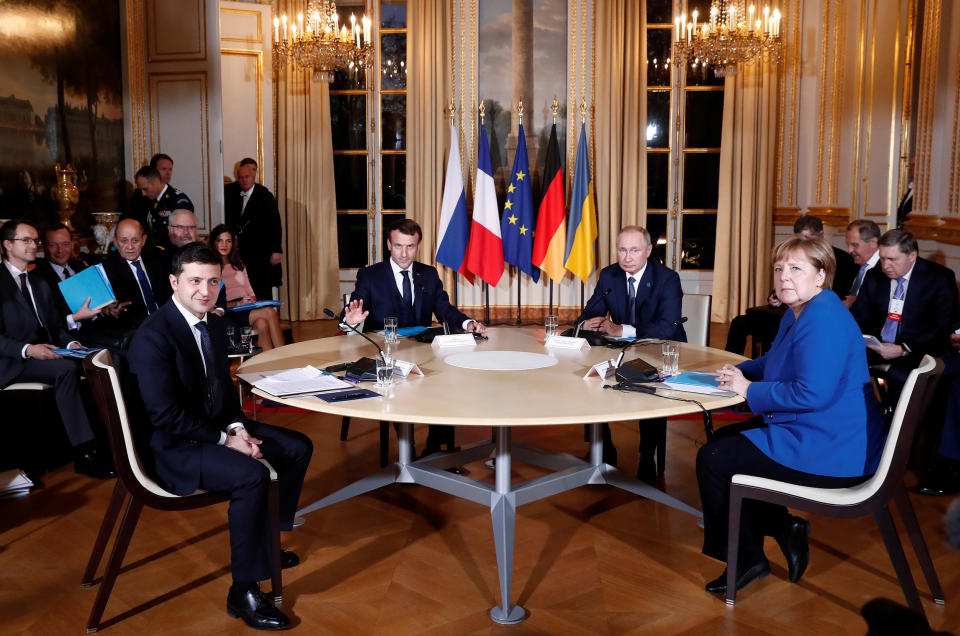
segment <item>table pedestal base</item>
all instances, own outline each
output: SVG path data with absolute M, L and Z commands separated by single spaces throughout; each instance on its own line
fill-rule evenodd
M 395 464 L 361 479 L 305 507 L 296 513 L 300 516 L 393 483 L 415 483 L 490 507 L 500 587 L 500 604 L 490 610 L 491 621 L 503 624 L 515 624 L 524 620 L 527 614 L 521 606 L 510 604 L 516 508 L 581 486 L 608 484 L 702 518 L 698 510 L 647 484 L 634 479 L 602 461 L 603 448 L 599 424 L 590 425 L 590 463 L 568 454 L 551 452 L 522 444 L 512 445 L 510 426 L 493 426 L 494 439 L 463 447 L 458 453 L 438 454 L 412 461 L 413 424 L 401 423 L 399 427 L 399 460 Z M 481 460 L 491 456 L 495 459 L 495 485 L 450 473 L 445 469 Z M 513 485 L 510 480 L 512 458 L 555 472 Z

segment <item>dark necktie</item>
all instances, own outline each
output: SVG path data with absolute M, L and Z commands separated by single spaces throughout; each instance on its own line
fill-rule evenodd
M 860 288 L 862 284 L 865 274 L 869 267 L 869 263 L 865 263 L 861 265 L 856 278 L 850 291 L 850 295 L 857 296 Z
M 27 273 L 19 274 L 21 292 L 26 301 L 28 306 L 31 310 L 37 319 L 38 323 L 42 325 L 42 320 L 41 322 L 27 284 Z
M 412 296 L 412 288 L 408 270 L 402 270 L 401 273 L 403 278 L 402 283 L 402 298 L 405 305 L 406 306 L 412 307 L 413 303 Z
M 72 275 L 67 266 L 63 266 L 63 275 L 62 279 L 65 280 L 69 278 Z
M 888 316 L 882 329 L 881 334 L 881 341 L 885 343 L 895 343 L 899 322 L 891 319 L 888 312 Z M 897 285 L 893 297 L 896 300 L 902 300 L 904 296 L 904 278 L 897 278 Z
M 204 360 L 205 372 L 207 380 L 207 409 L 209 414 L 213 415 L 217 410 L 217 406 L 219 402 L 220 392 L 219 376 L 216 372 L 216 361 L 207 325 L 204 321 L 199 321 L 193 326 L 200 333 L 200 342 Z
M 154 313 L 158 308 L 153 295 L 152 290 L 146 275 L 139 261 L 135 260 L 130 262 L 136 271 L 138 282 L 144 297 L 148 315 Z
M 636 280 L 632 277 L 628 277 L 628 306 L 630 322 L 631 324 L 635 322 L 636 289 L 635 288 Z

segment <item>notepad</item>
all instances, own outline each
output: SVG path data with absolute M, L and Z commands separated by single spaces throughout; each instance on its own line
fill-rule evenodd
M 76 312 L 81 308 L 89 296 L 90 300 L 89 308 L 97 309 L 116 301 L 115 293 L 101 264 L 96 264 L 81 271 L 58 283 L 61 292 L 71 311 Z
M 731 397 L 737 394 L 731 391 L 720 389 L 718 375 L 715 373 L 693 372 L 685 372 L 656 383 L 656 385 L 675 390 L 719 396 Z
M 53 349 L 53 352 L 61 356 L 61 357 L 77 359 L 84 359 L 92 353 L 102 350 L 101 348 L 84 348 L 83 347 L 70 349 L 66 348 L 60 349 Z
M 264 307 L 277 307 L 281 306 L 281 302 L 276 300 L 258 300 L 233 306 L 228 308 L 227 311 L 232 312 L 237 312 L 247 310 L 252 310 Z

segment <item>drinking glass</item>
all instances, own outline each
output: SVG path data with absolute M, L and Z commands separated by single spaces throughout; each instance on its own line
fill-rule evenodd
M 386 317 L 384 320 L 384 341 L 389 344 L 398 342 L 398 335 L 397 331 L 398 321 L 397 317 Z
M 228 352 L 232 354 L 236 352 L 237 346 L 237 331 L 235 326 L 231 325 L 226 327 L 227 344 Z
M 376 386 L 380 388 L 388 388 L 392 385 L 393 377 L 394 365 L 392 357 L 388 356 L 378 356 L 376 359 Z
M 662 343 L 662 376 L 676 375 L 679 371 L 679 345 L 675 343 Z
M 559 318 L 555 315 L 549 315 L 545 317 L 545 339 L 548 339 L 559 334 Z
M 252 344 L 253 346 L 252 337 L 253 331 L 252 327 L 247 326 L 241 328 L 240 336 L 241 348 L 244 352 L 250 353 L 253 349 Z

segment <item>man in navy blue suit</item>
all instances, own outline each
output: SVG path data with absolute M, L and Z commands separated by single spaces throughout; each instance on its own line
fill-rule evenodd
M 288 628 L 290 620 L 262 594 L 258 582 L 270 577 L 270 519 L 268 513 L 269 471 L 257 458 L 265 457 L 278 473 L 280 529 L 291 530 L 313 443 L 304 434 L 245 419 L 229 375 L 224 320 L 212 312 L 220 289 L 220 257 L 208 245 L 191 242 L 174 255 L 169 280 L 173 290 L 171 300 L 149 316 L 132 340 L 129 358 L 153 432 L 151 438 L 157 476 L 174 493 L 184 495 L 200 489 L 230 493 L 229 526 L 233 583 L 227 597 L 228 615 L 241 618 L 252 628 L 271 630 Z M 282 567 L 291 567 L 300 563 L 296 553 L 282 552 Z
M 483 324 L 468 317 L 451 304 L 434 267 L 415 261 L 422 239 L 422 229 L 414 220 L 405 218 L 393 222 L 388 228 L 387 246 L 390 252 L 390 259 L 358 270 L 356 285 L 348 305 L 343 312 L 342 321 L 362 331 L 382 330 L 385 317 L 396 317 L 399 328 L 418 326 L 431 326 L 434 314 L 439 322 L 471 332 L 483 334 L 486 330 Z M 453 445 L 453 427 L 430 426 L 424 455 L 439 451 L 442 444 Z M 345 329 L 347 335 L 354 332 Z
M 582 315 L 584 328 L 615 337 L 640 338 L 654 338 L 687 342 L 681 322 L 681 304 L 683 294 L 678 274 L 651 258 L 652 246 L 650 236 L 646 229 L 638 226 L 623 227 L 617 237 L 617 263 L 602 269 L 593 295 L 586 304 Z M 664 457 L 658 457 L 658 467 L 654 463 L 654 451 L 666 435 L 666 422 L 663 418 L 640 423 L 640 454 L 637 477 L 651 483 L 664 472 Z M 604 426 L 604 446 L 611 448 L 606 453 L 605 462 L 616 464 L 616 451 L 610 438 L 609 427 Z

